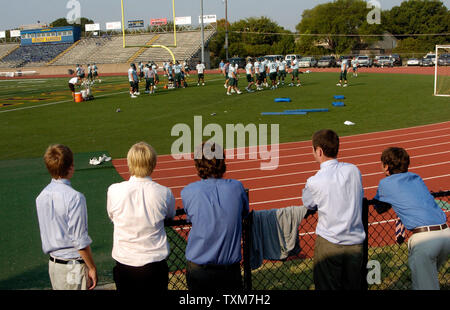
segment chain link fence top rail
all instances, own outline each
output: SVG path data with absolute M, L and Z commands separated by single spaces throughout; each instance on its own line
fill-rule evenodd
M 241 265 L 245 290 L 314 290 L 313 269 L 314 245 L 316 236 L 315 231 L 318 218 L 317 213 L 307 216 L 302 222 L 299 228 L 300 253 L 283 260 L 264 260 L 262 265 L 258 269 L 250 270 L 250 248 L 253 211 L 243 221 L 242 246 L 243 259 Z M 379 263 L 381 274 L 380 283 L 369 283 L 362 289 L 377 290 L 411 290 L 411 276 L 408 264 L 408 239 L 412 234 L 406 230 L 406 238 L 402 244 L 398 244 L 395 232 L 395 225 L 398 218 L 392 209 L 380 215 L 373 206 L 374 201 L 364 199 L 365 214 L 363 216 L 368 237 L 365 246 L 365 260 L 362 272 L 365 279 L 367 272 L 366 263 L 374 260 Z M 171 251 L 168 258 L 169 270 L 169 290 L 187 290 L 185 275 L 186 260 L 185 251 L 191 224 L 187 221 L 184 209 L 179 209 L 175 218 L 165 222 L 166 230 Z M 447 215 L 447 224 L 450 218 L 450 191 L 432 193 L 439 205 Z M 442 290 L 450 290 L 450 259 L 439 269 L 439 281 Z

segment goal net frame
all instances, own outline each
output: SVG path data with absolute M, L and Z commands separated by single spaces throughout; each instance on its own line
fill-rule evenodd
M 435 53 L 436 57 L 435 64 L 435 69 L 434 88 L 434 96 L 443 97 L 450 97 L 450 94 L 438 94 L 438 87 L 437 89 L 438 81 L 438 76 L 439 58 L 439 49 L 448 49 L 450 53 L 450 45 L 436 45 Z
M 121 0 L 121 4 L 122 24 L 123 46 L 123 48 L 162 48 L 168 51 L 172 58 L 175 64 L 175 57 L 173 53 L 169 47 L 177 48 L 176 26 L 175 1 L 176 0 L 172 0 L 172 4 L 173 24 L 174 44 L 172 45 L 153 45 L 155 44 L 147 45 L 127 45 L 126 41 L 125 20 L 125 7 L 124 0 Z

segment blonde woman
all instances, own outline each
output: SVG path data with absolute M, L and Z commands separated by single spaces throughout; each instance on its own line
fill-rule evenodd
M 111 185 L 108 190 L 107 197 L 107 209 L 108 215 L 114 224 L 114 238 L 112 256 L 116 263 L 112 273 L 118 291 L 162 291 L 167 290 L 168 282 L 168 266 L 166 260 L 169 254 L 169 246 L 164 228 L 164 220 L 175 216 L 175 199 L 170 189 L 153 181 L 151 175 L 155 168 L 157 160 L 157 155 L 154 149 L 148 144 L 143 141 L 132 146 L 127 155 L 127 162 L 131 176 L 129 180 Z

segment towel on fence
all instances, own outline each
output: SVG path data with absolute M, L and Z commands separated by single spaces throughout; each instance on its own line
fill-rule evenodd
M 250 264 L 253 271 L 261 266 L 263 259 L 276 260 L 283 260 L 290 256 L 298 254 L 301 249 L 299 245 L 299 234 L 298 227 L 308 211 L 306 207 L 302 206 L 294 206 L 285 208 L 256 211 L 253 212 L 252 237 L 250 252 Z

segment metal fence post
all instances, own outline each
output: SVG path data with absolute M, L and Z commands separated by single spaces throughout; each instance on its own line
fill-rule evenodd
M 361 290 L 368 290 L 367 274 L 368 254 L 368 222 L 369 208 L 369 204 L 367 198 L 363 198 L 362 213 L 362 220 L 365 233 L 365 239 L 363 243 L 363 262 L 361 268 Z
M 242 234 L 243 252 L 243 257 L 244 279 L 244 290 L 252 290 L 252 278 L 250 262 L 251 233 L 253 220 L 253 210 L 243 219 L 243 230 Z M 249 189 L 245 189 L 247 196 L 249 202 Z

